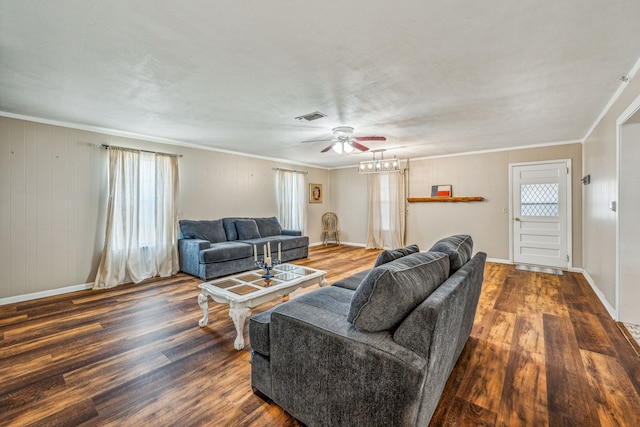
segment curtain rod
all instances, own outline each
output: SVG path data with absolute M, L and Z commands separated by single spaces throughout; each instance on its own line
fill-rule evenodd
M 272 170 L 277 171 L 281 170 L 282 171 L 291 172 L 307 174 L 310 172 L 303 171 L 293 170 L 281 168 L 272 168 Z
M 156 154 L 164 155 L 168 156 L 181 158 L 183 156 L 179 154 L 174 154 L 154 151 L 138 149 L 131 148 L 118 146 L 115 146 L 104 144 L 99 145 L 106 150 L 113 148 L 123 150 L 137 152 L 142 152 Z

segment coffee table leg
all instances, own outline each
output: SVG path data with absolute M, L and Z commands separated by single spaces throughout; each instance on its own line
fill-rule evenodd
M 208 299 L 206 295 L 202 293 L 198 295 L 198 303 L 203 312 L 203 317 L 199 321 L 199 326 L 201 327 L 205 327 L 208 323 Z
M 235 349 L 239 350 L 243 349 L 245 345 L 244 340 L 244 328 L 246 320 L 251 314 L 251 310 L 245 306 L 236 306 L 233 302 L 230 307 L 229 314 L 232 319 L 237 332 L 237 336 L 234 342 Z

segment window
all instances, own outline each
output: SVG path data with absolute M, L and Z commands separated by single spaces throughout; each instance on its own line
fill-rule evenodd
M 306 200 L 305 196 L 306 186 L 306 174 L 302 172 L 288 171 L 279 169 L 276 175 L 276 191 L 278 210 L 278 218 L 283 228 L 287 229 L 305 231 L 306 227 Z
M 155 155 L 143 152 L 140 156 L 139 195 L 139 219 L 140 217 L 138 243 L 140 248 L 155 246 L 155 179 Z
M 369 214 L 367 244 L 367 248 L 398 248 L 404 245 L 405 223 L 405 186 L 404 173 L 397 173 L 377 173 L 368 175 L 369 193 Z
M 390 231 L 391 229 L 390 219 L 391 209 L 391 200 L 389 184 L 389 174 L 380 174 L 379 176 L 380 180 L 379 185 L 380 209 L 381 221 L 381 229 L 384 231 Z
M 176 272 L 178 268 L 177 245 L 177 215 L 178 165 L 176 156 L 143 152 L 128 149 L 111 147 L 109 161 L 109 199 L 105 243 L 103 253 L 94 284 L 94 288 L 108 288 L 129 282 L 138 282 L 146 278 L 158 275 L 167 276 Z
M 525 184 L 521 185 L 521 216 L 551 216 L 556 217 L 559 215 L 558 208 L 558 183 L 549 183 L 545 184 Z

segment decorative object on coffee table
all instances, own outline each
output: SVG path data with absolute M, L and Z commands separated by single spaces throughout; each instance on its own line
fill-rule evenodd
M 208 325 L 208 297 L 216 302 L 229 305 L 229 315 L 232 319 L 237 332 L 237 336 L 234 342 L 234 347 L 238 350 L 244 349 L 244 327 L 247 319 L 251 314 L 251 308 L 269 301 L 286 296 L 297 289 L 316 285 L 325 286 L 327 283 L 325 279 L 326 272 L 316 269 L 289 264 L 280 264 L 272 267 L 273 273 L 270 279 L 264 278 L 263 270 L 256 270 L 238 274 L 203 283 L 198 286 L 201 291 L 198 297 L 198 303 L 203 312 L 203 316 L 198 323 L 201 328 Z
M 281 242 L 278 243 L 278 258 L 276 259 L 272 258 L 271 250 L 269 241 L 263 248 L 263 253 L 264 255 L 262 259 L 258 259 L 257 254 L 257 248 L 255 244 L 253 246 L 255 266 L 264 270 L 265 270 L 265 274 L 260 277 L 267 279 L 272 279 L 274 276 L 270 273 L 273 268 L 281 263 Z

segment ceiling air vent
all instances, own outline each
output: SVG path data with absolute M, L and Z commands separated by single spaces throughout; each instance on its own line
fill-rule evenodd
M 317 111 L 315 112 L 304 115 L 294 118 L 297 120 L 301 120 L 312 121 L 325 117 L 327 115 Z

